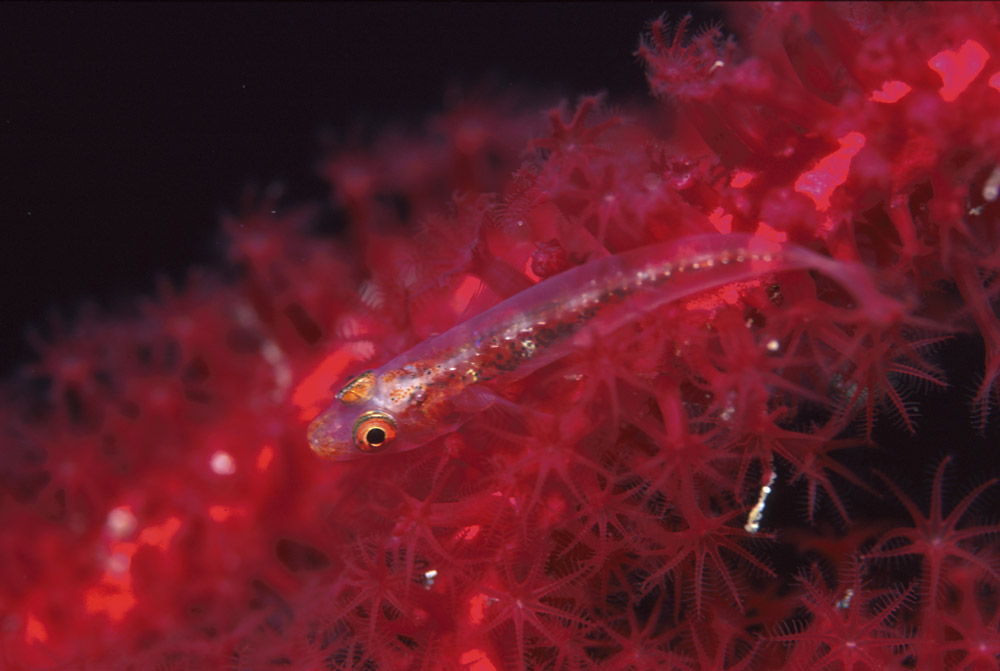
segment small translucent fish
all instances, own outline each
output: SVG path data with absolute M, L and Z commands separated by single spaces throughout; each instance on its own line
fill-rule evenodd
M 866 270 L 861 266 L 839 262 L 797 246 L 765 242 L 750 235 L 698 236 L 642 248 L 589 262 L 551 277 L 440 334 L 421 343 L 378 368 L 359 373 L 338 392 L 333 403 L 309 424 L 308 441 L 317 456 L 340 461 L 415 449 L 454 431 L 498 399 L 497 389 L 569 354 L 582 337 L 605 335 L 665 305 L 729 285 L 783 271 L 812 270 L 834 279 L 876 314 L 875 302 L 885 301 L 884 310 L 891 310 L 897 303 L 877 292 Z

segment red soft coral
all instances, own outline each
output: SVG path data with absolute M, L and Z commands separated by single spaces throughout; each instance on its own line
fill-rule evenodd
M 995 394 L 998 342 L 997 75 L 1000 23 L 997 5 L 818 5 L 793 3 L 733 7 L 750 34 L 736 42 L 714 26 L 691 37 L 657 19 L 638 49 L 659 107 L 605 113 L 603 95 L 550 109 L 543 132 L 513 98 L 458 101 L 417 131 L 381 133 L 335 146 L 320 168 L 347 229 L 334 239 L 311 229 L 323 207 L 282 208 L 277 190 L 252 195 L 225 221 L 229 275 L 198 274 L 177 288 L 165 281 L 132 317 L 112 319 L 91 314 L 35 343 L 41 361 L 4 389 L 0 462 L 2 661 L 7 667 L 316 669 L 514 671 L 791 670 L 995 667 L 999 569 L 994 523 L 961 526 L 991 477 L 944 515 L 946 459 L 937 469 L 927 515 L 887 478 L 883 488 L 913 518 L 909 526 L 889 520 L 867 473 L 878 458 L 919 463 L 927 434 L 910 416 L 920 386 L 942 389 L 955 364 L 930 350 L 956 333 L 980 332 L 988 364 L 975 403 L 984 420 Z M 622 281 L 609 293 L 626 316 L 613 328 L 591 330 L 584 307 L 575 335 L 545 343 L 552 355 L 524 378 L 498 373 L 476 399 L 489 409 L 463 416 L 461 427 L 404 453 L 367 455 L 353 463 L 320 463 L 307 447 L 306 426 L 351 375 L 380 365 L 511 296 L 520 315 L 530 286 L 551 281 L 546 310 L 575 306 L 577 286 L 559 286 L 558 274 L 596 260 L 619 264 Z M 725 265 L 753 269 L 731 281 L 648 310 L 640 298 L 664 284 L 629 264 L 628 252 L 693 235 L 711 242 L 712 255 L 671 265 L 672 281 Z M 873 423 L 883 407 L 901 419 L 902 431 Z M 858 556 L 838 582 L 824 570 Z M 480 347 L 476 334 L 451 332 L 464 348 Z M 787 503 L 797 493 L 807 500 L 804 516 Z
M 982 493 L 998 481 L 994 478 L 978 486 L 961 500 L 946 517 L 943 512 L 943 485 L 944 473 L 951 459 L 946 457 L 939 465 L 934 476 L 929 513 L 925 516 L 913 501 L 901 491 L 897 485 L 883 476 L 884 483 L 906 509 L 913 522 L 912 527 L 898 527 L 883 534 L 865 557 L 873 559 L 883 559 L 916 555 L 922 559 L 922 595 L 928 600 L 926 605 L 931 611 L 942 597 L 943 582 L 954 565 L 971 564 L 1000 584 L 1000 573 L 989 557 L 978 554 L 974 548 L 974 542 L 997 534 L 1000 530 L 996 526 L 986 525 L 958 528 L 959 523 Z
M 821 669 L 840 669 L 844 671 L 875 671 L 888 668 L 897 668 L 902 662 L 906 648 L 912 641 L 892 620 L 909 597 L 907 591 L 872 590 L 863 583 L 861 562 L 853 561 L 844 580 L 833 589 L 826 586 L 819 570 L 814 566 L 810 575 L 801 577 L 802 603 L 810 616 L 806 624 L 792 625 L 792 632 L 772 635 L 772 641 L 795 645 L 784 668 L 817 671 Z

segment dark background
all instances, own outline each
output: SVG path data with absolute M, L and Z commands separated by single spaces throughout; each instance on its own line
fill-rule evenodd
M 361 123 L 374 128 L 394 119 L 418 123 L 425 113 L 440 109 L 445 92 L 456 83 L 469 88 L 488 79 L 502 86 L 523 85 L 568 96 L 608 89 L 612 102 L 645 96 L 644 74 L 632 54 L 645 23 L 665 11 L 678 18 L 690 7 L 647 3 L 492 5 L 442 4 L 64 4 L 0 4 L 0 352 L 0 374 L 32 355 L 23 338 L 25 325 L 45 325 L 48 311 L 71 317 L 85 300 L 107 309 L 151 290 L 158 273 L 181 279 L 187 267 L 221 260 L 218 214 L 236 209 L 244 188 L 282 181 L 290 203 L 327 197 L 327 190 L 314 174 L 322 132 L 340 133 Z M 696 7 L 696 26 L 722 14 Z

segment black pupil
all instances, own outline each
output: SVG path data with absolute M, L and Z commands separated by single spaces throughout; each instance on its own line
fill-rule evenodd
M 385 442 L 386 436 L 385 431 L 380 428 L 370 428 L 366 435 L 366 440 L 369 445 L 376 446 L 380 445 Z

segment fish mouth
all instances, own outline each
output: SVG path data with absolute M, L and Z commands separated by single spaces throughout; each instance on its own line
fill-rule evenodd
M 352 446 L 341 440 L 337 440 L 334 436 L 340 427 L 332 424 L 329 420 L 327 413 L 323 413 L 311 422 L 307 430 L 307 439 L 312 450 L 319 457 L 330 460 L 345 460 L 353 457 Z

